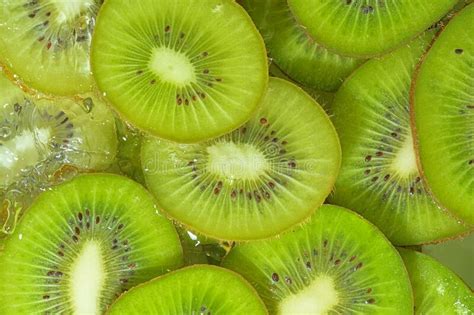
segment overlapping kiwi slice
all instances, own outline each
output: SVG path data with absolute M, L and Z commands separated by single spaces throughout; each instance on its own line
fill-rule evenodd
M 197 144 L 180 144 L 155 138 L 148 138 L 142 146 L 142 161 L 147 185 L 165 211 L 185 225 L 199 232 L 217 239 L 232 240 L 249 240 L 272 236 L 302 221 L 318 208 L 330 192 L 337 176 L 340 163 L 340 147 L 335 130 L 324 110 L 308 95 L 291 83 L 277 78 L 272 78 L 266 95 L 259 109 L 247 123 L 238 129 L 221 137 Z
M 4 0 L 0 8 L 0 59 L 20 80 L 28 86 L 48 94 L 70 95 L 90 91 L 93 84 L 89 63 L 90 44 L 96 15 L 103 0 Z
M 440 203 L 469 224 L 474 224 L 474 86 L 473 82 L 474 72 L 474 4 L 470 4 L 454 17 L 433 44 L 420 68 L 413 87 L 412 106 L 412 120 L 414 129 L 416 133 L 416 146 L 423 175 L 431 191 Z
M 122 292 L 140 283 L 151 279 L 179 266 L 182 262 L 182 251 L 177 234 L 172 224 L 158 212 L 153 199 L 141 186 L 130 180 L 116 175 L 98 174 L 80 175 L 71 181 L 56 187 L 40 195 L 25 215 L 17 229 L 6 242 L 4 251 L 0 255 L 0 314 L 98 314 L 104 312 L 109 304 Z
M 417 167 L 409 114 L 409 95 L 412 75 L 419 60 L 433 36 L 433 31 L 425 34 L 405 47 L 381 58 L 369 61 L 356 71 L 344 84 L 336 95 L 332 108 L 334 114 L 333 120 L 341 140 L 343 155 L 341 172 L 330 200 L 334 203 L 355 210 L 379 227 L 392 242 L 401 245 L 411 245 L 429 242 L 455 236 L 467 230 L 463 225 L 453 218 L 435 202 L 423 185 L 422 177 Z
M 72 99 L 67 98 L 43 99 L 29 96 L 11 82 L 0 72 L 0 179 L 0 220 L 1 230 L 6 233 L 10 233 L 14 228 L 17 220 L 22 211 L 40 191 L 59 181 L 69 173 L 74 174 L 77 170 L 90 169 L 100 170 L 106 168 L 114 159 L 117 146 L 114 121 L 110 111 L 102 102 L 92 95 L 86 95 Z
M 275 239 L 263 240 L 235 246 L 224 260 L 223 266 L 242 274 L 258 291 L 271 314 L 411 314 L 413 307 L 413 299 L 408 275 L 401 259 L 397 252 L 379 230 L 358 215 L 346 209 L 330 205 L 323 205 L 313 216 L 308 223 Z
M 408 0 L 399 1 L 387 0 L 288 0 L 288 4 L 296 18 L 307 30 L 315 40 L 327 48 L 343 55 L 365 57 L 381 55 L 408 41 L 421 33 L 431 25 L 439 20 L 455 6 L 458 0 L 420 0 L 416 1 Z
M 137 126 L 163 138 L 184 142 L 195 142 L 221 135 L 238 127 L 251 117 L 264 93 L 268 79 L 267 59 L 263 40 L 244 9 L 231 0 L 185 0 L 181 1 L 169 0 L 144 0 L 137 2 L 125 0 L 107 1 L 100 11 L 92 46 L 92 67 L 99 87 L 124 118 Z
M 292 78 L 306 86 L 325 91 L 334 91 L 341 85 L 343 81 L 355 68 L 365 61 L 364 60 L 341 56 L 331 52 L 322 46 L 316 43 L 303 26 L 300 25 L 292 14 L 285 0 L 266 0 L 260 1 L 244 0 L 243 4 L 261 32 L 269 50 L 270 56 L 279 67 Z
M 219 267 L 206 265 L 195 265 L 165 275 L 132 289 L 119 298 L 111 307 L 108 314 L 112 315 L 117 314 L 154 314 L 198 314 L 203 315 L 220 314 L 239 315 L 243 314 L 262 315 L 268 314 L 265 306 L 255 290 L 242 277 L 235 273 Z
M 424 254 L 409 250 L 399 249 L 408 271 L 413 288 L 415 304 L 415 314 L 474 314 L 474 295 L 470 288 L 456 275 L 450 270 L 434 259 Z

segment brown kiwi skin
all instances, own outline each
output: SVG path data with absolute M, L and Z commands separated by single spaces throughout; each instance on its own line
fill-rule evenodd
M 409 97 L 410 126 L 413 136 L 413 143 L 416 159 L 417 168 L 422 179 L 422 183 L 428 194 L 440 208 L 444 212 L 452 218 L 460 222 L 469 229 L 467 232 L 454 236 L 434 241 L 421 244 L 419 245 L 438 244 L 451 240 L 460 239 L 474 233 L 474 227 L 468 224 L 456 216 L 438 200 L 427 183 L 421 162 L 419 151 L 419 144 L 415 119 L 414 106 L 415 106 L 414 102 L 417 79 L 419 75 L 421 68 L 425 61 L 434 44 L 445 29 L 451 20 L 459 14 L 459 12 L 452 15 L 447 23 L 441 23 L 439 31 L 435 35 L 431 42 L 421 57 L 415 69 L 411 82 Z

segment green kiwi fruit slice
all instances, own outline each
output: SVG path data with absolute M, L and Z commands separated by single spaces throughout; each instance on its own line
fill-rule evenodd
M 296 21 L 289 8 L 286 0 L 264 0 L 260 1 L 246 0 L 242 3 L 259 29 L 267 45 L 271 58 L 280 68 L 292 78 L 306 86 L 325 91 L 335 91 L 352 71 L 365 60 L 341 56 L 333 53 L 315 42 L 304 28 Z
M 424 187 L 421 174 L 418 170 L 410 125 L 409 102 L 411 79 L 416 66 L 433 36 L 432 30 L 411 43 L 381 58 L 369 61 L 356 71 L 343 85 L 336 95 L 332 108 L 333 112 L 333 121 L 340 137 L 343 152 L 341 173 L 337 180 L 334 193 L 330 198 L 330 202 L 355 210 L 380 228 L 391 241 L 399 245 L 415 245 L 452 237 L 468 230 L 436 203 Z
M 420 67 L 413 86 L 412 105 L 412 121 L 416 136 L 416 147 L 422 172 L 430 190 L 438 201 L 444 206 L 467 223 L 474 224 L 474 86 L 472 80 L 474 76 L 474 3 L 462 9 L 459 14 L 452 19 L 433 44 Z
M 457 315 L 474 313 L 474 295 L 470 288 L 455 274 L 446 267 L 434 259 L 422 253 L 404 249 L 400 249 L 400 253 L 408 270 L 414 293 L 415 309 L 415 314 L 450 314 Z
M 318 208 L 330 192 L 335 181 L 340 164 L 340 146 L 333 126 L 323 109 L 308 95 L 296 86 L 281 79 L 271 78 L 268 91 L 256 113 L 245 125 L 228 134 L 202 143 L 185 145 L 149 137 L 142 146 L 142 164 L 147 185 L 165 211 L 180 222 L 191 229 L 216 239 L 231 240 L 249 240 L 272 236 L 302 221 Z
M 33 88 L 47 94 L 69 95 L 83 93 L 91 90 L 93 82 L 89 64 L 90 44 L 96 15 L 103 0 L 4 0 L 0 9 L 0 61 L 14 73 L 20 81 Z
M 100 10 L 92 45 L 92 68 L 99 87 L 123 118 L 140 128 L 160 137 L 180 142 L 197 142 L 224 134 L 238 127 L 250 118 L 264 93 L 268 82 L 268 67 L 263 40 L 244 9 L 231 0 L 178 0 L 144 0 L 140 1 L 116 0 L 106 2 Z
M 273 239 L 263 240 L 238 245 L 231 250 L 224 260 L 223 266 L 242 274 L 258 291 L 271 314 L 411 314 L 413 307 L 412 292 L 407 272 L 400 257 L 395 249 L 378 229 L 358 215 L 346 209 L 331 205 L 323 205 L 312 217 L 310 221 L 292 231 Z
M 366 57 L 381 55 L 412 39 L 439 20 L 454 7 L 458 0 L 420 0 L 416 1 L 408 0 L 399 1 L 371 0 L 288 0 L 288 4 L 298 20 L 307 30 L 315 40 L 327 48 L 340 54 L 349 56 Z
M 153 199 L 145 189 L 136 183 L 124 177 L 108 174 L 90 174 L 79 176 L 40 195 L 26 213 L 15 232 L 7 239 L 4 250 L 0 257 L 0 314 L 60 314 L 100 314 L 122 292 L 140 283 L 147 281 L 172 269 L 179 267 L 182 263 L 182 251 L 177 234 L 171 222 L 159 213 Z
M 217 266 L 201 265 L 196 265 L 175 271 L 152 280 L 136 287 L 121 296 L 110 308 L 108 315 L 131 314 L 197 314 L 204 315 L 219 314 L 240 315 L 244 314 L 261 315 L 268 314 L 263 302 L 255 291 L 242 277 L 235 273 Z
M 103 170 L 114 161 L 117 148 L 117 142 L 114 122 L 111 111 L 103 102 L 92 95 L 84 94 L 83 97 L 69 98 L 40 99 L 29 95 L 11 82 L 0 71 L 0 222 L 1 230 L 6 233 L 12 232 L 22 208 L 26 207 L 37 194 L 59 180 L 68 170 L 73 173 L 77 170 Z

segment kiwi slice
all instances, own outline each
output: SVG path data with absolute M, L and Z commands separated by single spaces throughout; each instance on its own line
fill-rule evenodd
M 262 315 L 268 314 L 263 302 L 253 288 L 239 275 L 220 267 L 205 265 L 198 265 L 178 270 L 155 279 L 132 289 L 123 295 L 113 304 L 108 313 L 109 315 L 120 314 L 199 314 L 203 315 L 220 314 L 239 315 L 243 314 Z
M 271 314 L 410 314 L 413 308 L 413 298 L 407 272 L 398 253 L 379 230 L 361 217 L 346 209 L 331 205 L 323 205 L 312 217 L 308 223 L 275 239 L 257 241 L 238 245 L 231 250 L 222 265 L 241 274 L 256 288 Z
M 327 48 L 343 55 L 362 57 L 381 55 L 412 39 L 439 20 L 455 6 L 458 0 L 421 0 L 417 1 L 407 0 L 400 1 L 370 0 L 288 0 L 288 4 L 294 14 L 315 40 Z
M 89 64 L 89 58 L 90 44 L 96 15 L 103 0 L 4 0 L 0 9 L 0 61 L 4 64 L 27 85 L 42 92 L 49 94 L 68 95 L 83 93 L 91 90 L 93 82 Z
M 422 253 L 404 249 L 399 250 L 408 270 L 413 288 L 415 304 L 415 314 L 474 314 L 474 295 L 469 287 L 456 275 L 450 270 L 434 259 Z
M 82 97 L 77 97 L 73 99 L 66 98 L 40 99 L 28 95 L 10 81 L 0 72 L 0 179 L 0 222 L 1 230 L 6 233 L 11 233 L 21 212 L 41 190 L 45 189 L 55 182 L 65 177 L 68 172 L 73 174 L 80 170 L 89 169 L 100 170 L 104 169 L 114 161 L 117 145 L 114 121 L 107 106 L 94 96 L 86 94 Z
M 151 279 L 181 265 L 182 261 L 182 252 L 177 234 L 172 224 L 159 213 L 152 197 L 138 184 L 124 177 L 108 174 L 90 174 L 79 176 L 72 180 L 40 195 L 25 215 L 15 232 L 6 242 L 4 251 L 0 256 L 0 314 L 31 314 L 35 313 L 66 314 L 100 314 L 122 292 L 140 283 Z
M 333 121 L 340 136 L 343 154 L 341 173 L 336 183 L 334 193 L 330 198 L 330 202 L 355 210 L 379 227 L 392 242 L 399 245 L 408 245 L 421 244 L 455 236 L 467 231 L 466 227 L 453 218 L 435 202 L 423 185 L 422 177 L 417 167 L 409 114 L 409 99 L 411 79 L 417 64 L 433 36 L 433 30 L 420 37 L 409 45 L 379 59 L 373 59 L 362 66 L 344 84 L 336 95 L 332 108 L 334 114 Z
M 302 221 L 320 206 L 331 190 L 336 178 L 340 164 L 340 147 L 335 130 L 324 110 L 308 95 L 290 82 L 271 77 L 268 90 L 257 113 L 242 127 L 228 134 L 202 143 L 185 145 L 149 137 L 142 146 L 142 164 L 147 185 L 165 211 L 186 226 L 210 237 L 227 240 L 249 240 L 272 236 Z
M 243 4 L 262 34 L 268 48 L 270 56 L 279 67 L 292 78 L 306 86 L 325 91 L 335 91 L 349 74 L 365 60 L 336 55 L 315 42 L 305 29 L 296 21 L 289 8 L 286 0 L 264 0 L 260 1 L 244 0 Z
M 416 136 L 416 146 L 423 175 L 431 191 L 439 202 L 467 223 L 474 224 L 474 86 L 472 80 L 474 76 L 474 3 L 465 8 L 456 16 L 452 19 L 434 43 L 420 67 L 413 87 L 412 104 L 412 121 Z
M 137 2 L 126 0 L 107 1 L 100 10 L 92 45 L 92 68 L 99 87 L 123 117 L 138 127 L 163 138 L 181 142 L 196 142 L 224 134 L 238 127 L 248 120 L 256 108 L 267 86 L 268 70 L 265 47 L 262 38 L 243 8 L 231 0 L 178 0 L 144 0 Z

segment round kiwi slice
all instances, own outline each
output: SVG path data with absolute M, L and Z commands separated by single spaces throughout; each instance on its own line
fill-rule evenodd
M 456 275 L 450 270 L 434 259 L 424 254 L 414 251 L 404 249 L 400 249 L 400 253 L 408 270 L 414 293 L 415 309 L 415 314 L 459 314 L 474 314 L 474 295 L 469 287 Z
M 69 95 L 91 91 L 93 82 L 89 64 L 89 58 L 90 44 L 96 15 L 103 0 L 4 0 L 0 9 L 0 61 L 4 64 L 27 85 L 42 92 L 49 94 Z
M 330 52 L 325 48 L 314 41 L 303 26 L 299 25 L 289 8 L 286 0 L 265 0 L 261 1 L 245 0 L 243 4 L 261 32 L 269 50 L 269 54 L 276 64 L 286 73 L 297 81 L 307 86 L 324 91 L 334 91 L 340 86 L 345 78 L 365 60 L 341 56 Z
M 340 147 L 335 130 L 324 110 L 308 95 L 291 83 L 277 78 L 272 78 L 266 95 L 257 113 L 242 127 L 221 137 L 197 144 L 179 144 L 149 137 L 142 146 L 142 164 L 147 185 L 165 211 L 185 225 L 196 231 L 217 239 L 232 240 L 249 240 L 272 236 L 302 221 L 320 206 L 331 190 L 336 178 L 340 164 Z
M 332 108 L 334 116 L 333 121 L 340 136 L 343 154 L 341 173 L 337 180 L 334 193 L 330 198 L 330 202 L 355 210 L 379 227 L 392 242 L 399 245 L 411 245 L 425 243 L 455 236 L 468 230 L 439 206 L 425 189 L 417 166 L 409 115 L 409 99 L 411 79 L 417 64 L 433 36 L 432 31 L 425 34 L 410 44 L 382 58 L 369 61 L 356 71 L 344 84 L 336 95 Z
M 413 307 L 413 298 L 407 272 L 399 255 L 389 242 L 377 228 L 356 214 L 346 209 L 330 205 L 323 205 L 313 216 L 308 223 L 275 239 L 264 240 L 238 245 L 231 250 L 222 265 L 241 274 L 256 288 L 271 314 L 411 314 Z
M 106 2 L 100 11 L 92 44 L 92 68 L 99 87 L 123 117 L 138 127 L 163 138 L 181 142 L 196 142 L 224 134 L 243 124 L 254 112 L 267 86 L 268 70 L 265 47 L 262 38 L 243 8 L 231 0 L 178 0 L 144 0 L 140 1 L 116 0 Z
M 314 39 L 325 47 L 343 55 L 362 57 L 368 57 L 376 55 L 381 55 L 397 47 L 415 37 L 440 19 L 454 7 L 458 0 L 422 0 L 414 1 L 410 0 L 396 1 L 374 0 L 311 0 L 288 0 L 288 4 L 300 23 L 304 26 Z
M 205 265 L 196 265 L 175 271 L 138 286 L 121 296 L 110 308 L 108 315 L 121 314 L 199 314 L 203 315 L 220 314 L 239 315 L 243 314 L 262 315 L 268 314 L 266 308 L 255 290 L 239 275 L 220 267 Z
M 412 105 L 412 121 L 416 136 L 416 146 L 423 175 L 431 191 L 439 202 L 467 223 L 474 224 L 474 87 L 472 79 L 474 75 L 474 4 L 470 4 L 454 17 L 435 41 L 420 67 L 413 86 Z
M 172 224 L 158 212 L 152 197 L 138 184 L 124 177 L 108 174 L 90 174 L 80 176 L 69 182 L 58 186 L 40 195 L 25 215 L 15 232 L 6 242 L 4 251 L 0 256 L 0 314 L 6 314 L 60 313 L 71 314 L 100 314 L 122 292 L 140 283 L 151 279 L 181 265 L 182 261 L 182 251 L 177 234 Z

